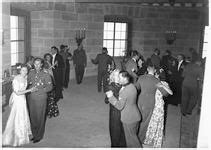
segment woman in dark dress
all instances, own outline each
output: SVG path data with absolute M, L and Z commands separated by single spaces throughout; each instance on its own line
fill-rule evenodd
M 49 118 L 53 117 L 57 117 L 59 115 L 59 111 L 58 106 L 55 100 L 55 81 L 53 76 L 52 67 L 53 67 L 51 63 L 52 61 L 52 55 L 48 53 L 47 52 L 44 56 L 44 67 L 45 71 L 47 71 L 51 76 L 53 83 L 53 87 L 52 91 L 48 92 L 47 105 L 47 117 Z
M 126 147 L 126 144 L 124 131 L 122 123 L 120 119 L 121 117 L 121 112 L 111 104 L 109 104 L 110 109 L 109 112 L 109 128 L 111 143 L 111 147 Z M 119 95 L 119 92 L 122 86 L 118 83 L 119 77 L 118 79 L 119 74 L 119 70 L 115 70 L 112 72 L 111 73 L 109 78 L 110 82 L 107 89 L 112 91 L 115 97 L 118 99 Z M 105 103 L 109 103 L 108 100 L 108 99 L 106 96 Z
M 144 57 L 140 57 L 138 61 L 138 68 L 137 75 L 139 76 L 143 75 L 147 73 L 147 69 L 146 64 L 143 58 Z

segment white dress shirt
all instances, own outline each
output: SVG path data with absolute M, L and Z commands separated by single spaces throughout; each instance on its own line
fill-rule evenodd
M 181 65 L 183 61 L 182 59 L 178 64 L 178 68 L 177 69 L 179 70 Z
M 52 55 L 53 59 L 52 57 L 52 65 L 54 66 L 55 59 L 56 55 L 56 53 Z

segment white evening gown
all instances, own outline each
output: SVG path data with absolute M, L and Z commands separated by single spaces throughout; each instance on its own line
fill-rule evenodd
M 5 129 L 3 134 L 2 141 L 3 139 L 2 144 L 5 146 L 18 146 L 29 143 L 30 141 L 29 136 L 31 136 L 32 135 L 30 122 L 27 107 L 25 94 L 21 95 L 17 95 L 13 92 L 10 97 L 9 105 L 11 108 L 10 114 L 7 121 Z M 20 75 L 19 75 L 15 77 L 12 84 L 13 86 L 13 91 L 20 91 L 25 90 L 27 86 L 27 79 L 23 80 L 20 80 Z

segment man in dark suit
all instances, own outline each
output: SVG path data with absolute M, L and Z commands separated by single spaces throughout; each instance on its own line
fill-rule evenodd
M 187 63 L 185 62 L 185 58 L 183 54 L 179 54 L 177 57 L 177 63 L 175 67 L 176 67 L 175 70 L 173 77 L 174 77 L 175 85 L 175 91 L 173 91 L 174 93 L 174 101 L 175 103 L 173 104 L 177 105 L 181 103 L 181 97 L 182 89 L 182 85 L 183 79 L 184 79 L 182 75 L 183 71 L 184 68 Z
M 137 61 L 139 57 L 138 54 L 138 52 L 137 51 L 133 51 L 131 56 L 132 58 L 127 61 L 125 65 L 125 70 L 132 76 L 133 82 L 134 83 L 135 83 L 138 77 L 136 73 L 137 73 L 138 69 Z
M 161 60 L 159 56 L 160 54 L 160 50 L 156 48 L 154 51 L 154 52 L 151 57 L 151 61 L 153 65 L 154 65 L 156 69 L 159 68 L 160 68 L 160 66 Z
M 189 51 L 191 55 L 191 61 L 197 61 L 199 59 L 199 55 L 194 48 L 189 48 Z
M 108 83 L 107 84 L 108 74 L 109 65 L 112 65 L 113 61 L 114 62 L 112 57 L 107 54 L 108 53 L 107 48 L 103 47 L 102 49 L 102 53 L 97 55 L 95 59 L 91 59 L 92 63 L 94 64 L 98 64 L 98 83 L 97 81 L 98 88 L 98 92 L 101 92 L 102 86 L 102 82 L 103 84 L 103 88 L 104 92 L 106 92 L 106 88 Z
M 51 51 L 53 59 L 52 60 L 52 64 L 53 68 L 52 69 L 55 81 L 55 86 L 56 90 L 55 88 L 56 94 L 56 101 L 59 101 L 59 99 L 63 98 L 62 89 L 63 91 L 63 75 L 64 61 L 61 55 L 58 54 L 58 48 L 54 46 L 52 48 L 51 46 Z
M 201 63 L 199 60 L 193 59 L 190 63 L 185 66 L 183 73 L 184 81 L 183 79 L 182 90 L 182 98 L 181 107 L 181 111 L 183 115 L 189 115 L 191 114 L 193 109 L 199 101 L 199 87 L 201 87 L 202 80 L 203 76 L 203 70 L 201 66 L 200 67 Z
M 85 50 L 84 51 L 83 46 L 81 42 L 78 46 L 78 47 L 75 51 L 74 49 L 73 56 L 73 62 L 75 69 L 75 73 L 77 84 L 80 84 L 82 82 L 85 70 L 85 68 L 87 65 L 87 58 Z

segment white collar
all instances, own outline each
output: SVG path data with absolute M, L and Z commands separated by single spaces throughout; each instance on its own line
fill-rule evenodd
M 134 58 L 131 59 L 135 61 L 133 62 L 136 62 L 136 59 Z
M 179 64 L 180 64 L 185 60 L 181 60 L 180 62 L 179 60 Z

